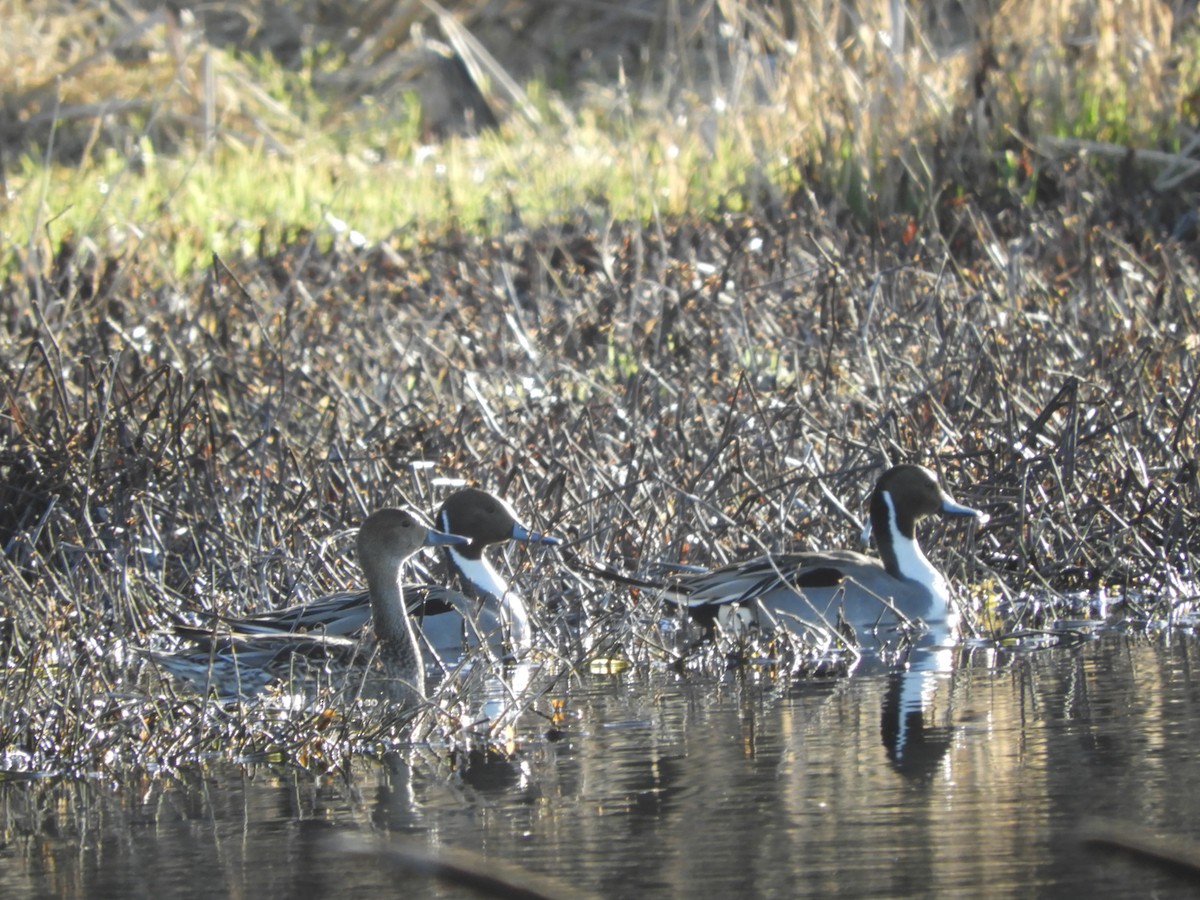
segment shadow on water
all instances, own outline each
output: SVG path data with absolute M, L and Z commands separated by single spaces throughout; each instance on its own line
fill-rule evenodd
M 1200 837 L 1200 685 L 1194 673 L 1200 656 L 1195 639 L 1108 636 L 1080 647 L 1015 655 L 915 647 L 904 668 L 863 666 L 852 678 L 780 688 L 744 675 L 718 680 L 657 674 L 596 677 L 564 693 L 565 739 L 545 740 L 545 726 L 531 727 L 517 756 L 446 761 L 430 751 L 399 752 L 334 777 L 222 764 L 175 776 L 146 777 L 117 784 L 89 781 L 0 783 L 5 832 L 0 858 L 0 895 L 72 897 L 395 895 L 446 897 L 480 896 L 470 870 L 498 880 L 482 891 L 502 894 L 522 872 L 556 879 L 558 892 L 590 891 L 599 896 L 909 896 L 1192 895 L 1197 884 L 1186 875 L 1116 851 L 1110 843 L 1081 840 L 1082 822 L 1129 823 L 1150 834 Z

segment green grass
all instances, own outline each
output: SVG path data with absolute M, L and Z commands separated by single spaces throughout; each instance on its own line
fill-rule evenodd
M 133 159 L 109 150 L 76 166 L 49 163 L 26 154 L 8 177 L 10 198 L 1 218 L 6 237 L 5 265 L 34 241 L 53 250 L 67 240 L 75 246 L 90 240 L 100 256 L 120 255 L 138 247 L 169 258 L 167 277 L 181 277 L 191 268 L 206 265 L 212 253 L 234 257 L 255 254 L 263 237 L 274 247 L 298 230 L 333 236 L 331 216 L 371 241 L 390 240 L 403 244 L 452 226 L 476 233 L 501 233 L 511 226 L 514 212 L 525 226 L 536 226 L 559 219 L 564 211 L 593 208 L 613 218 L 641 220 L 724 204 L 736 209 L 750 204 L 745 173 L 758 167 L 756 159 L 738 157 L 729 139 L 716 155 L 688 134 L 649 133 L 623 147 L 598 128 L 517 133 L 513 131 L 408 150 L 406 156 L 380 160 L 338 151 L 328 139 L 316 138 L 291 157 L 264 152 L 259 148 L 221 147 L 211 154 L 160 155 L 145 147 Z
M 39 120 L 6 155 L 7 200 L 0 208 L 0 267 L 11 273 L 19 260 L 38 266 L 66 241 L 104 255 L 138 251 L 169 279 L 207 265 L 212 253 L 238 257 L 310 232 L 332 240 L 331 216 L 372 241 L 410 242 L 451 229 L 487 234 L 550 223 L 579 209 L 601 218 L 642 221 L 704 211 L 745 210 L 803 187 L 847 207 L 862 223 L 897 212 L 924 217 L 951 191 L 1012 190 L 1014 138 L 1037 153 L 1042 134 L 1145 146 L 1178 146 L 1177 129 L 1200 85 L 1190 30 L 1171 35 L 1137 9 L 1115 2 L 1100 4 L 1091 20 L 1001 12 L 979 30 L 1006 35 L 1003 43 L 965 42 L 958 53 L 932 50 L 935 35 L 910 26 L 909 51 L 899 68 L 878 34 L 888 26 L 885 3 L 858 10 L 863 27 L 838 43 L 828 36 L 846 23 L 837 11 L 786 42 L 770 20 L 744 15 L 751 43 L 722 42 L 701 28 L 694 43 L 655 47 L 664 62 L 684 59 L 684 76 L 669 76 L 651 61 L 639 76 L 622 83 L 573 84 L 573 94 L 555 92 L 562 71 L 527 80 L 523 90 L 538 123 L 511 110 L 502 128 L 482 136 L 422 144 L 421 99 L 401 83 L 377 95 L 328 88 L 351 67 L 351 49 L 321 35 L 287 68 L 259 46 L 226 49 L 194 41 L 179 61 L 162 26 L 147 30 L 134 44 L 148 55 L 123 63 L 96 51 L 125 33 L 94 26 L 101 3 L 63 6 L 58 15 L 34 20 L 25 3 L 0 3 L 22 42 L 56 41 L 41 54 L 17 41 L 5 47 L 11 116 Z M 214 73 L 210 88 L 202 79 L 205 58 Z M 64 117 L 47 126 L 47 113 L 60 109 Z

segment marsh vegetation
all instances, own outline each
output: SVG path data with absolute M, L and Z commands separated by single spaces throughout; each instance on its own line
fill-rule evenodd
M 889 21 L 885 5 L 768 8 L 645 4 L 587 19 L 587 46 L 547 39 L 563 22 L 536 2 L 507 24 L 558 48 L 506 83 L 517 53 L 472 79 L 483 58 L 471 34 L 503 29 L 486 4 L 458 4 L 440 27 L 474 97 L 497 115 L 496 129 L 440 139 L 408 65 L 418 4 L 398 4 L 390 19 L 369 3 L 353 29 L 314 3 L 286 7 L 303 38 L 291 54 L 272 44 L 265 17 L 235 37 L 148 5 L 62 4 L 50 12 L 7 1 L 0 316 L 1 747 L 12 774 L 170 770 L 216 753 L 327 770 L 392 746 L 405 732 L 333 700 L 290 711 L 270 701 L 223 707 L 165 680 L 138 648 L 170 648 L 172 626 L 205 610 L 236 616 L 356 584 L 351 531 L 372 508 L 401 503 L 432 511 L 451 482 L 472 482 L 507 497 L 537 527 L 568 539 L 562 555 L 514 553 L 506 563 L 547 620 L 585 626 L 548 628 L 542 653 L 558 667 L 541 692 L 522 701 L 545 731 L 560 728 L 569 679 L 593 666 L 749 667 L 762 680 L 827 676 L 842 657 L 799 641 L 751 649 L 665 640 L 657 601 L 595 577 L 595 567 L 649 575 L 670 564 L 709 566 L 760 551 L 849 545 L 874 476 L 889 462 L 921 462 L 992 522 L 965 543 L 929 532 L 930 551 L 957 587 L 969 637 L 1000 646 L 1045 646 L 1112 629 L 1192 628 L 1200 509 L 1195 230 L 1189 226 L 1196 30 L 1164 4 L 1068 4 L 1024 18 L 1017 8 L 933 3 L 949 20 Z M 511 741 L 448 713 L 436 719 L 447 753 Z M 643 50 L 603 42 L 633 21 L 654 23 Z M 444 714 L 469 688 L 450 679 L 437 699 Z

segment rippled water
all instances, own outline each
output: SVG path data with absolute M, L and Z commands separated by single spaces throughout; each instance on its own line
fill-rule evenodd
M 395 869 L 382 859 L 347 854 L 331 835 L 374 834 L 432 849 L 464 848 L 608 897 L 831 896 L 1191 896 L 1198 887 L 1183 876 L 1079 840 L 1083 821 L 1130 822 L 1156 832 L 1200 838 L 1200 690 L 1196 639 L 1107 637 L 1080 647 L 1004 657 L 962 654 L 949 670 L 903 677 L 884 671 L 782 691 L 732 676 L 722 681 L 662 674 L 593 677 L 566 694 L 566 737 L 554 743 L 534 735 L 516 761 L 477 764 L 458 775 L 424 761 L 366 765 L 343 778 L 218 765 L 179 781 L 158 779 L 141 783 L 5 784 L 0 787 L 5 839 L 0 856 L 0 896 L 113 897 L 208 896 L 466 896 L 461 889 Z

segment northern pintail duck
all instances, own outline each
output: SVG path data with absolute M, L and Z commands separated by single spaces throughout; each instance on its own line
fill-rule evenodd
M 488 546 L 509 541 L 554 545 L 561 543 L 557 537 L 535 532 L 522 523 L 508 503 L 478 488 L 462 488 L 447 497 L 436 517 L 442 531 L 467 538 L 466 543 L 445 546 L 449 568 L 458 574 L 462 592 L 434 584 L 405 585 L 409 614 L 420 624 L 422 644 L 441 659 L 456 657 L 467 647 L 485 643 L 498 650 L 507 639 L 513 654 L 520 655 L 531 647 L 532 633 L 527 604 L 483 555 Z M 302 632 L 341 636 L 353 635 L 371 618 L 367 591 L 336 593 L 306 604 L 300 604 L 250 617 L 226 620 L 236 631 L 268 633 Z
M 393 700 L 405 703 L 424 697 L 424 672 L 416 633 L 405 602 L 402 573 L 406 561 L 424 546 L 466 546 L 470 539 L 429 528 L 410 511 L 386 507 L 369 515 L 360 527 L 357 539 L 358 557 L 367 582 L 366 601 L 374 626 L 386 689 Z M 175 654 L 155 653 L 151 656 L 169 671 L 223 697 L 253 694 L 307 659 L 347 661 L 359 654 L 358 642 L 335 636 L 285 633 L 250 633 L 234 630 L 216 632 L 197 628 L 179 630 L 197 646 Z
M 668 599 L 689 609 L 695 618 L 729 624 L 733 609 L 745 610 L 754 620 L 772 622 L 779 613 L 810 624 L 836 625 L 839 614 L 857 630 L 898 621 L 895 613 L 930 624 L 945 623 L 950 615 L 948 586 L 942 574 L 927 559 L 917 542 L 916 525 L 920 519 L 935 514 L 988 520 L 984 513 L 956 502 L 943 490 L 932 470 L 916 465 L 896 465 L 880 476 L 871 495 L 869 521 L 863 535 L 874 532 L 879 558 L 844 549 L 761 556 L 706 572 L 676 578 L 664 592 Z

